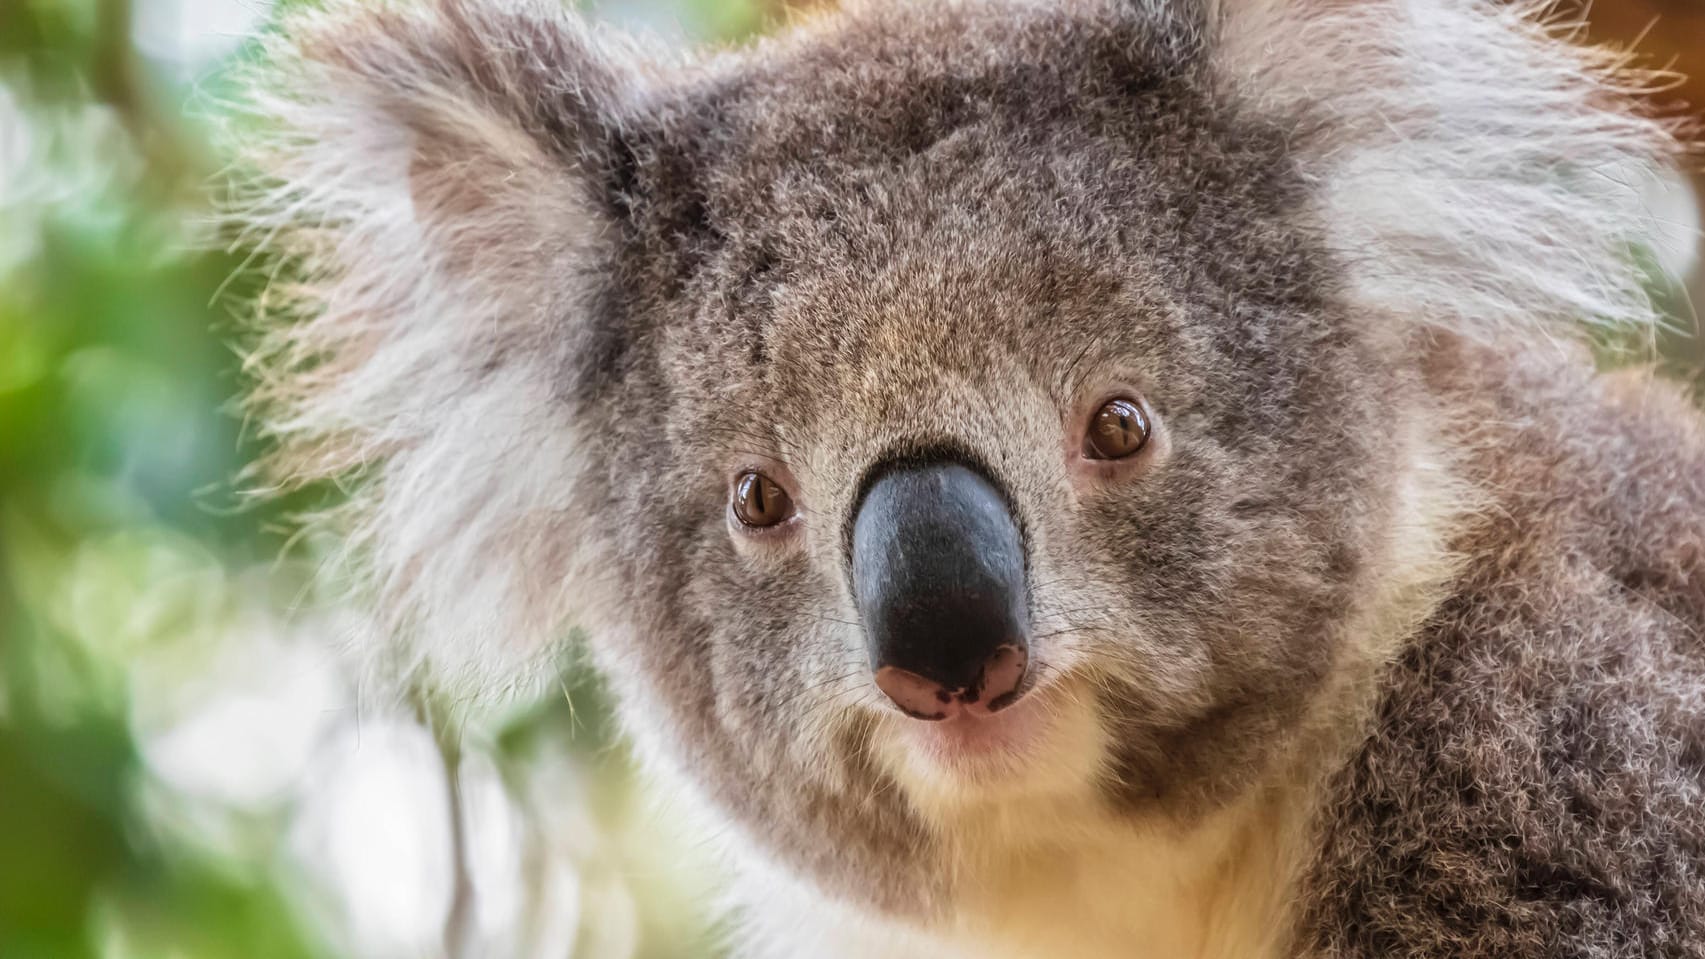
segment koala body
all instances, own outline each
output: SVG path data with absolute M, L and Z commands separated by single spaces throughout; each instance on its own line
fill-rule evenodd
M 578 630 L 649 770 L 698 809 L 729 850 L 742 955 L 1422 956 L 1701 955 L 1705 941 L 1705 440 L 1698 415 L 1660 381 L 1596 373 L 1574 330 L 1652 321 L 1631 256 L 1640 177 L 1672 147 L 1662 127 L 1631 110 L 1614 63 L 1553 38 L 1520 9 L 1472 0 L 1006 0 L 864 5 L 804 22 L 748 48 L 686 57 L 599 32 L 544 2 L 435 0 L 416 6 L 342 3 L 288 20 L 250 86 L 267 134 L 247 142 L 258 178 L 238 213 L 284 265 L 253 352 L 255 406 L 277 439 L 281 483 L 341 479 L 354 491 L 333 520 L 374 621 L 377 668 L 469 698 L 536 681 Z

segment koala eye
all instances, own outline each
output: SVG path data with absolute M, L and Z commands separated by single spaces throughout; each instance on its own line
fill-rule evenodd
M 1119 460 L 1133 455 L 1143 449 L 1149 439 L 1150 427 L 1148 418 L 1138 401 L 1126 398 L 1114 398 L 1104 403 L 1091 418 L 1084 441 L 1082 455 L 1094 460 Z
M 743 525 L 753 528 L 766 528 L 776 526 L 790 517 L 794 511 L 792 500 L 783 488 L 768 477 L 755 471 L 748 471 L 738 476 L 734 488 L 732 508 L 736 517 Z

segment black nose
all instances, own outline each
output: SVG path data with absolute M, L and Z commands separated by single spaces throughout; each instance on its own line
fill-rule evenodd
M 945 719 L 959 711 L 996 711 L 1017 699 L 1028 661 L 1028 622 L 1023 544 L 1007 502 L 987 478 L 962 464 L 947 462 L 896 466 L 881 474 L 865 493 L 854 520 L 851 549 L 854 592 L 866 632 L 868 651 L 878 686 L 905 712 L 920 719 Z

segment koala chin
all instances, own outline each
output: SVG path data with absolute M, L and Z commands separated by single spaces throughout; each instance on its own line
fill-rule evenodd
M 251 409 L 272 437 L 278 487 L 333 480 L 350 494 L 325 520 L 346 549 L 337 573 L 373 610 L 372 668 L 475 701 L 539 682 L 574 637 L 606 679 L 639 756 L 727 844 L 738 956 L 1424 957 L 1705 956 L 1705 428 L 1681 392 L 1645 372 L 1599 373 L 1586 343 L 1656 323 L 1633 252 L 1651 230 L 1640 196 L 1679 148 L 1617 58 L 1567 42 L 1531 5 L 1471 0 L 887 0 L 813 15 L 744 48 L 683 53 L 592 27 L 548 0 L 332 0 L 286 17 L 248 77 L 234 220 L 278 277 L 254 318 Z

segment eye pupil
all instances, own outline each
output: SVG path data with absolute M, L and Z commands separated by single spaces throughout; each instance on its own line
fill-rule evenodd
M 733 507 L 736 517 L 746 526 L 760 528 L 775 526 L 790 516 L 792 512 L 792 502 L 786 491 L 769 478 L 755 471 L 748 471 L 740 476 L 735 485 Z
M 1145 446 L 1149 436 L 1149 423 L 1141 407 L 1133 400 L 1118 397 L 1103 404 L 1092 419 L 1084 445 L 1083 455 L 1091 459 L 1108 460 L 1122 459 L 1135 454 Z

